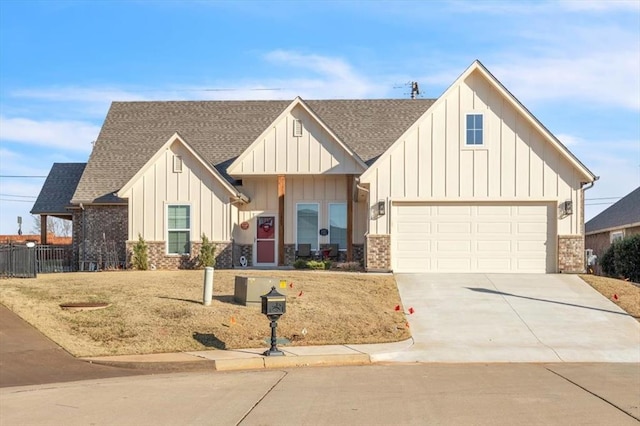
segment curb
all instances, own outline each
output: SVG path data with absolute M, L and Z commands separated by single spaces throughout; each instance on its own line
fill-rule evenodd
M 287 368 L 319 366 L 367 365 L 373 362 L 368 354 L 334 354 L 332 355 L 314 355 L 292 356 L 262 357 L 211 360 L 205 359 L 195 361 L 167 362 L 118 361 L 85 359 L 82 361 L 93 364 L 122 368 L 158 372 L 181 372 L 209 370 L 220 371 L 228 371 Z

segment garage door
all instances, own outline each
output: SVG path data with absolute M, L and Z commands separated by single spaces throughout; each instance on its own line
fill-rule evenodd
M 429 204 L 423 203 L 393 204 L 392 217 L 392 261 L 394 272 L 505 272 L 538 273 L 553 272 L 555 268 L 555 218 L 552 205 L 548 204 L 447 204 Z

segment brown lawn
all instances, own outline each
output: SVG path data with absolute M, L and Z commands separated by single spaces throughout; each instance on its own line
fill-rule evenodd
M 588 275 L 584 274 L 579 276 L 586 282 L 603 295 L 608 298 L 640 322 L 640 287 L 624 280 L 594 275 Z
M 248 271 L 216 270 L 214 276 L 214 299 L 210 307 L 202 305 L 204 271 L 136 271 L 42 274 L 36 279 L 0 279 L 0 302 L 29 322 L 57 343 L 76 356 L 91 356 L 260 347 L 267 347 L 266 339 L 270 334 L 269 323 L 258 306 L 246 307 L 233 302 L 235 275 L 276 277 L 287 281 L 287 290 L 277 289 L 287 294 L 287 311 L 278 324 L 278 337 L 288 338 L 292 345 L 354 344 L 399 341 L 410 337 L 404 314 L 393 307 L 401 304 L 393 275 L 312 271 Z M 59 304 L 80 302 L 105 302 L 112 304 L 107 309 L 74 312 L 61 309 Z

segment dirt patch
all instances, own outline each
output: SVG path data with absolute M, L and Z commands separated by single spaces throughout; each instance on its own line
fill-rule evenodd
M 640 287 L 629 282 L 623 280 L 593 275 L 584 274 L 579 276 L 597 291 L 614 302 L 622 309 L 628 313 L 640 322 Z
M 410 337 L 404 313 L 393 308 L 401 304 L 394 278 L 390 275 L 313 271 L 257 271 L 215 270 L 213 300 L 210 306 L 202 305 L 204 271 L 132 271 L 50 274 L 40 274 L 37 279 L 3 279 L 0 283 L 0 302 L 15 312 L 50 338 L 76 356 L 93 356 L 154 353 L 214 349 L 229 349 L 266 347 L 270 333 L 269 322 L 257 306 L 243 306 L 233 302 L 235 275 L 274 277 L 285 281 L 286 286 L 277 290 L 287 295 L 287 312 L 278 323 L 278 335 L 291 341 L 291 345 L 311 345 L 373 343 L 397 341 Z M 103 303 L 112 305 L 104 309 L 86 312 L 72 312 L 60 309 L 60 303 Z

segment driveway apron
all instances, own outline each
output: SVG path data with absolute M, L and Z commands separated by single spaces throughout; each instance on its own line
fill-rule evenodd
M 415 343 L 408 350 L 382 355 L 378 359 L 404 362 L 640 362 L 640 323 L 575 275 L 557 274 L 397 274 L 396 278 L 400 294 Z

